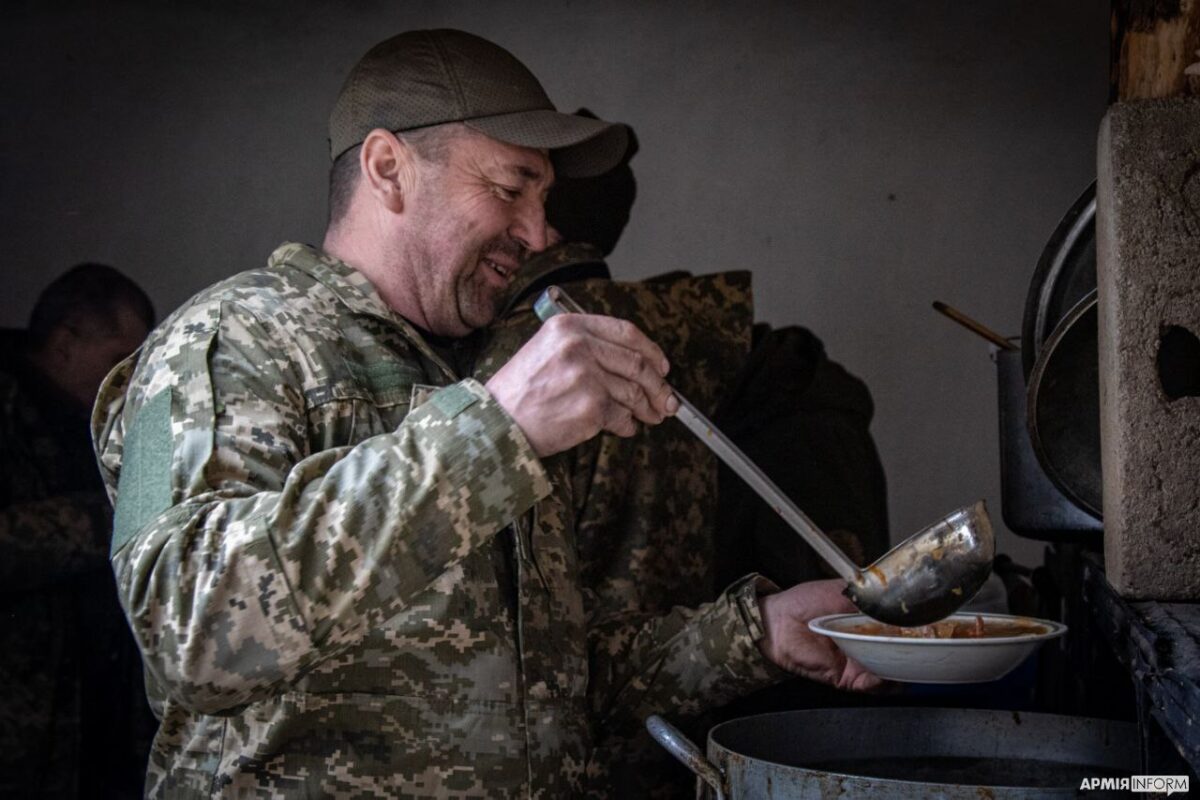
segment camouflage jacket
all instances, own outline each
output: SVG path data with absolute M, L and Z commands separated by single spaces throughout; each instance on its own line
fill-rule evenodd
M 75 798 L 79 776 L 83 665 L 93 639 L 87 626 L 98 592 L 106 590 L 104 575 L 111 511 L 99 480 L 88 443 L 86 417 L 72 409 L 75 404 L 29 367 L 10 345 L 5 347 L 0 372 L 0 797 Z
M 521 432 L 476 379 L 460 379 L 355 270 L 304 245 L 283 245 L 265 268 L 236 276 L 201 293 L 153 331 L 141 353 L 115 369 L 101 391 L 93 424 L 102 471 L 117 508 L 112 560 L 123 604 L 143 651 L 152 703 L 162 722 L 152 755 L 146 793 L 152 797 L 566 797 L 580 792 L 597 720 L 639 719 L 650 711 L 725 699 L 769 678 L 755 641 L 761 634 L 755 577 L 738 582 L 712 604 L 643 621 L 620 642 L 590 640 L 579 574 L 571 454 L 539 461 Z

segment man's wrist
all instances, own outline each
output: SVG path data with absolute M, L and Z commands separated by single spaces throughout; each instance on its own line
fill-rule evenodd
M 731 587 L 730 595 L 738 610 L 751 641 L 765 658 L 773 663 L 764 644 L 768 641 L 768 626 L 764 611 L 764 599 L 780 591 L 779 587 L 772 581 L 758 574 L 751 574 L 742 578 Z
M 752 574 L 744 577 L 733 588 L 732 596 L 752 641 L 757 644 L 765 637 L 766 632 L 761 609 L 761 597 L 779 591 L 774 583 L 760 575 Z

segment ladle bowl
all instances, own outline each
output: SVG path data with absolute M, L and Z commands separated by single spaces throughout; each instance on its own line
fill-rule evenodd
M 848 582 L 845 593 L 859 609 L 872 618 L 897 626 L 914 626 L 928 624 L 949 616 L 978 592 L 990 574 L 995 550 L 994 535 L 984 502 L 980 501 L 955 511 L 894 547 Z

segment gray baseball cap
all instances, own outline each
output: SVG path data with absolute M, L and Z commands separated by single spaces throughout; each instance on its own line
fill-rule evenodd
M 366 53 L 348 75 L 330 116 L 330 159 L 361 143 L 372 129 L 381 128 L 399 132 L 458 121 L 499 141 L 520 146 L 549 150 L 557 172 L 570 177 L 587 177 L 604 173 L 619 163 L 628 148 L 627 126 L 558 112 L 533 74 L 509 52 L 488 40 L 462 31 L 444 29 L 405 32 L 381 42 Z

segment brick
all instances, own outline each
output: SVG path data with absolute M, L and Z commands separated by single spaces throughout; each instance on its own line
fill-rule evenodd
M 1200 396 L 1168 397 L 1158 368 L 1163 334 L 1174 326 L 1200 337 L 1200 99 L 1177 97 L 1114 104 L 1101 125 L 1098 154 L 1097 256 L 1102 457 L 1106 569 L 1109 581 L 1121 595 L 1133 599 L 1200 600 Z M 1191 355 L 1186 345 L 1175 353 L 1182 371 L 1200 376 L 1200 354 Z M 1188 336 L 1176 330 L 1176 341 L 1187 342 Z

